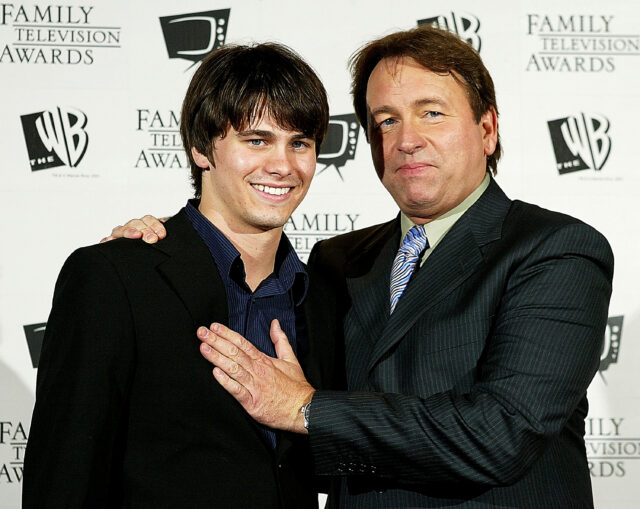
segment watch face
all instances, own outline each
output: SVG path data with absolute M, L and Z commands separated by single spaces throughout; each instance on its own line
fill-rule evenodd
M 306 430 L 307 428 L 308 430 L 309 422 L 309 415 L 310 403 L 305 404 L 301 409 L 301 413 L 303 414 L 304 423 L 303 424 Z

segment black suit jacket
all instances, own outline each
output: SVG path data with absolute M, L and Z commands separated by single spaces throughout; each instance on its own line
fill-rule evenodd
M 594 229 L 573 218 L 518 201 L 510 201 L 493 180 L 480 198 L 455 224 L 412 279 L 393 314 L 389 316 L 389 281 L 392 262 L 401 237 L 398 220 L 319 243 L 309 259 L 310 271 L 333 288 L 335 312 L 343 319 L 348 392 L 318 391 L 312 401 L 310 419 L 311 445 L 318 473 L 341 476 L 342 481 L 330 498 L 332 504 L 350 508 L 465 507 L 490 508 L 588 508 L 593 504 L 583 437 L 587 409 L 586 390 L 598 366 L 611 288 L 613 257 L 606 240 Z
M 153 246 L 124 239 L 81 249 L 72 254 L 63 267 L 57 283 L 39 366 L 36 401 L 24 465 L 23 509 L 68 508 L 280 508 L 317 508 L 306 438 L 282 433 L 275 452 L 263 439 L 254 422 L 214 380 L 211 366 L 200 354 L 196 328 L 216 321 L 227 324 L 227 302 L 221 279 L 209 250 L 190 224 L 184 210 L 167 223 L 167 238 Z M 308 365 L 308 375 L 319 384 L 320 369 Z

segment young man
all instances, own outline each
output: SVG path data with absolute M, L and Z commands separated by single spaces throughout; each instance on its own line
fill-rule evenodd
M 200 354 L 195 334 L 198 324 L 219 321 L 253 338 L 259 351 L 275 355 L 268 331 L 275 317 L 291 339 L 303 364 L 310 354 L 320 359 L 309 337 L 303 305 L 308 283 L 305 271 L 283 232 L 283 226 L 305 195 L 315 171 L 316 157 L 329 122 L 325 89 L 312 69 L 294 52 L 275 43 L 254 46 L 227 46 L 209 55 L 194 75 L 185 97 L 181 115 L 181 135 L 191 163 L 196 198 L 166 223 L 168 237 L 154 246 L 123 240 L 81 249 L 72 254 L 63 267 L 57 283 L 39 366 L 36 401 L 25 460 L 23 499 L 24 509 L 67 508 L 308 508 L 317 507 L 317 495 L 312 483 L 306 438 L 273 431 L 256 423 L 211 377 L 210 365 Z M 321 384 L 321 372 L 309 364 L 307 375 Z

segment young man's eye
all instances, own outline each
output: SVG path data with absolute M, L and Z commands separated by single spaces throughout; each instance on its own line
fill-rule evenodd
M 292 146 L 294 149 L 298 149 L 307 148 L 311 145 L 307 142 L 302 140 L 296 140 L 292 142 Z
M 264 144 L 264 140 L 260 139 L 251 139 L 247 142 L 252 146 L 260 146 Z

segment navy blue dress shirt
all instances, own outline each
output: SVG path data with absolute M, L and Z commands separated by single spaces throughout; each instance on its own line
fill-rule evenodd
M 304 266 L 297 256 L 287 237 L 283 233 L 276 255 L 274 272 L 261 282 L 253 293 L 246 282 L 246 274 L 240 253 L 233 245 L 198 209 L 198 200 L 189 200 L 186 206 L 186 212 L 194 228 L 208 247 L 213 257 L 225 287 L 228 306 L 229 328 L 240 333 L 261 351 L 275 358 L 275 350 L 269 334 L 271 321 L 277 317 L 296 355 L 306 347 L 306 334 L 301 305 L 306 295 L 308 284 L 308 278 Z M 271 445 L 275 446 L 275 433 L 268 428 L 263 427 L 263 433 Z

